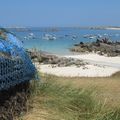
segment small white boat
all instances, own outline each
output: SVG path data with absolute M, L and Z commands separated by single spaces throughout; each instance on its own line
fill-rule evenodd
M 108 36 L 107 32 L 106 34 L 105 32 L 104 36 Z
M 35 33 L 29 33 L 28 35 L 23 38 L 26 40 L 35 39 L 36 38 L 34 34 Z
M 98 36 L 92 35 L 87 35 L 89 34 L 85 35 L 82 37 L 90 39 L 94 39 Z
M 29 36 L 34 36 L 34 34 L 33 33 L 29 33 Z
M 85 35 L 82 37 L 87 38 L 91 35 L 86 34 L 88 35 Z
M 56 37 L 53 35 L 49 34 L 45 34 L 42 38 L 45 40 L 56 40 Z
M 90 39 L 96 39 L 98 37 L 95 35 L 93 35 L 88 38 Z
M 100 34 L 97 35 L 98 38 L 102 38 L 103 36 Z

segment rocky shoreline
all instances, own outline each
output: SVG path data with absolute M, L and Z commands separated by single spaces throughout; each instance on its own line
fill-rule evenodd
M 120 42 L 113 42 L 106 38 L 102 39 L 98 39 L 94 42 L 88 43 L 81 42 L 77 44 L 73 44 L 75 45 L 71 48 L 70 47 L 70 51 L 74 52 L 85 53 L 96 53 L 100 55 L 108 56 L 109 57 L 120 56 Z
M 71 55 L 65 56 L 60 56 L 51 54 L 43 51 L 39 51 L 35 49 L 31 49 L 33 50 L 27 50 L 28 53 L 35 65 L 37 70 L 42 73 L 44 74 L 48 74 L 53 75 L 67 77 L 103 77 L 110 76 L 115 73 L 119 71 L 119 69 L 118 67 L 114 67 L 114 63 L 115 65 L 119 65 L 120 57 L 107 57 L 96 54 L 84 54 L 69 56 Z M 104 61 L 107 63 L 103 64 L 102 65 L 102 60 L 104 63 Z
M 81 67 L 79 66 L 84 66 L 89 63 L 85 62 L 82 61 L 84 60 L 80 60 L 71 58 L 62 57 L 58 56 L 45 52 L 36 50 L 37 49 L 33 49 L 31 50 L 27 50 L 28 53 L 32 60 L 32 61 L 36 63 L 36 62 L 40 64 L 46 64 L 44 65 L 50 64 L 54 66 L 52 67 L 56 66 L 57 67 L 61 67 L 74 66 Z

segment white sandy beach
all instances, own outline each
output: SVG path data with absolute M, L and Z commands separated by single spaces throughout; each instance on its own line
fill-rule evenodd
M 58 76 L 71 77 L 102 77 L 109 76 L 118 71 L 119 71 L 119 69 L 108 67 L 102 67 L 91 65 L 86 65 L 86 66 L 85 68 L 81 67 L 79 67 L 79 68 L 75 66 L 65 67 L 56 67 L 52 68 L 51 65 L 40 65 L 40 68 L 39 68 L 42 73 L 45 73 L 54 75 Z
M 116 64 L 120 64 L 120 57 L 116 56 L 118 57 L 111 57 L 101 56 L 97 54 L 93 53 L 91 53 L 89 54 L 74 55 L 68 55 L 67 57 L 67 55 L 63 57 L 72 58 L 84 60 L 90 62 L 94 61 L 93 62 L 95 63 L 96 62 L 101 62 L 101 64 L 104 63 Z
M 54 75 L 68 77 L 101 77 L 110 76 L 115 73 L 119 71 L 120 71 L 120 57 L 106 57 L 95 54 L 83 54 L 85 55 L 80 55 L 64 56 L 65 57 L 70 58 L 81 59 L 86 61 L 86 60 L 90 61 L 89 64 L 81 67 L 72 66 L 64 67 L 54 67 L 51 65 L 41 65 L 37 63 L 36 66 L 40 72 Z

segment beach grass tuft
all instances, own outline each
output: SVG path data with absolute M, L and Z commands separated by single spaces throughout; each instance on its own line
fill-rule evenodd
M 59 80 L 62 79 L 64 81 L 67 79 L 62 77 L 62 78 L 50 75 L 46 75 L 40 79 L 43 79 L 40 81 L 33 81 L 31 88 L 31 94 L 30 105 L 32 108 L 24 117 L 23 115 L 23 120 L 120 120 L 120 108 L 118 107 L 112 107 L 107 105 L 107 103 L 106 99 L 98 99 L 98 91 L 96 87 L 95 86 L 87 87 L 73 87 L 75 86 L 69 83 L 68 84 L 64 84 Z M 114 74 L 112 78 L 116 77 L 120 74 L 117 73 L 115 76 Z M 104 78 L 107 79 L 109 78 Z

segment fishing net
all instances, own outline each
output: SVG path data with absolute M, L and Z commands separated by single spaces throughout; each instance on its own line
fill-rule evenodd
M 33 78 L 34 78 L 36 70 L 34 66 L 31 61 L 31 60 L 23 47 L 22 42 L 18 40 L 16 36 L 9 32 L 8 32 L 4 29 L 0 29 L 0 90 L 5 90 L 11 87 L 19 84 L 23 82 L 31 80 Z

